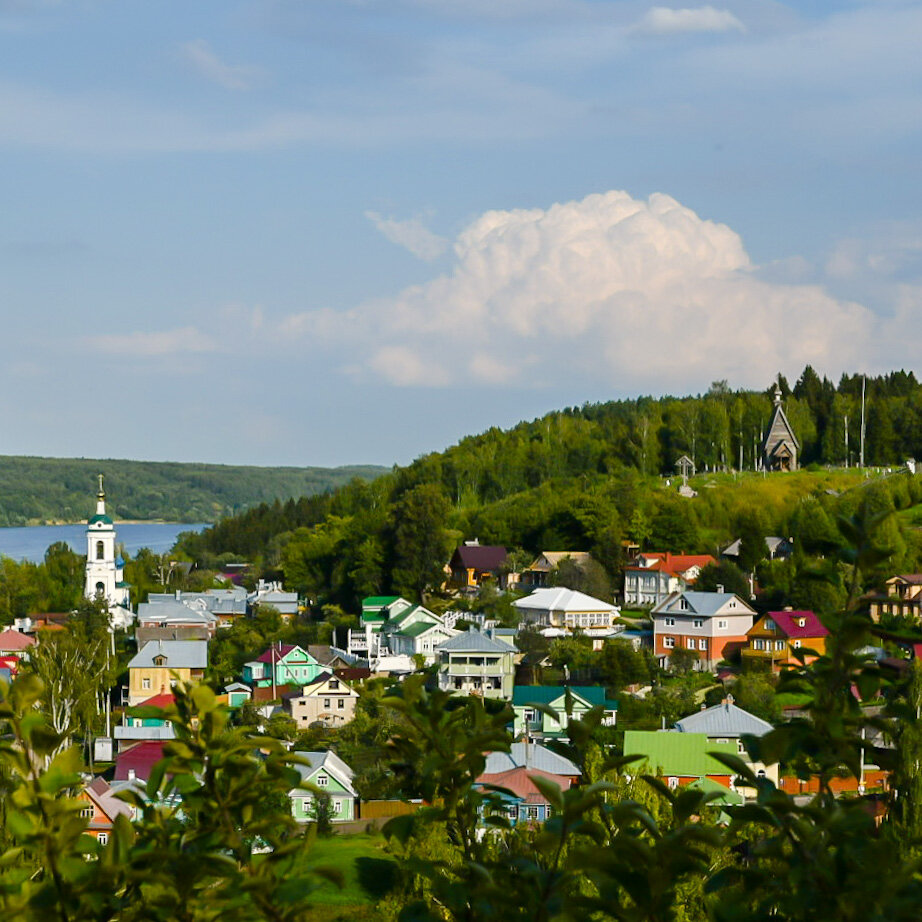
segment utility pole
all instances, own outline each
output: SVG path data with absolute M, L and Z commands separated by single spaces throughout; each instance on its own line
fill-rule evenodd
M 849 443 L 848 420 L 848 416 L 847 412 L 844 416 L 844 433 L 845 455 L 845 468 L 848 469 L 849 465 Z
M 860 467 L 864 470 L 865 462 L 865 400 L 866 374 L 862 381 L 861 423 L 860 432 Z

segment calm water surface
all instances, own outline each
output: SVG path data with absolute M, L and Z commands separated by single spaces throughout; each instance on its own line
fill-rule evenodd
M 66 541 L 77 553 L 84 554 L 86 550 L 86 525 L 62 525 L 56 526 L 0 527 L 0 554 L 18 561 L 23 560 L 38 562 L 43 561 L 45 552 L 50 545 L 59 541 Z M 132 556 L 145 547 L 156 553 L 163 553 L 171 549 L 179 533 L 185 531 L 200 531 L 209 526 L 202 524 L 159 523 L 116 523 L 116 542 L 124 545 L 127 553 Z

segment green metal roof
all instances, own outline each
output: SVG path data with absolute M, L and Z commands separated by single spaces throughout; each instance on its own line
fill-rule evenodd
M 567 686 L 558 686 L 516 685 L 513 690 L 513 706 L 522 706 L 532 703 L 540 703 L 550 706 L 559 701 L 562 709 Z M 592 707 L 602 705 L 608 710 L 617 710 L 618 702 L 607 698 L 603 686 L 569 686 L 572 695 L 579 697 Z
M 724 775 L 733 774 L 730 769 L 710 756 L 708 752 L 719 752 L 729 755 L 739 755 L 736 741 L 724 743 L 712 742 L 705 734 L 683 733 L 671 731 L 645 731 L 627 730 L 624 739 L 624 752 L 625 756 L 640 755 L 647 761 L 649 772 L 663 776 L 691 776 Z
M 375 596 L 373 597 L 367 597 L 362 600 L 362 608 L 378 608 L 385 607 L 400 599 L 400 596 Z
M 114 524 L 112 519 L 107 515 L 95 515 L 89 519 L 88 524 L 90 525 L 102 523 L 105 524 Z
M 416 637 L 431 629 L 441 626 L 436 623 L 421 621 L 412 624 L 397 631 L 401 636 Z

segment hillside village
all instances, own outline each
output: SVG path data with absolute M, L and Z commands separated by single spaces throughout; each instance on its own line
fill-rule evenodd
M 364 596 L 355 614 L 318 602 L 286 584 L 286 575 L 236 563 L 187 589 L 196 563 L 177 557 L 159 570 L 163 581 L 140 592 L 125 579 L 132 563 L 123 559 L 101 474 L 94 513 L 87 521 L 82 603 L 74 612 L 21 614 L 0 635 L 0 678 L 8 682 L 39 675 L 58 701 L 47 705 L 61 748 L 77 743 L 88 766 L 76 791 L 86 832 L 104 847 L 120 822 L 137 822 L 147 808 L 182 810 L 182 790 L 162 786 L 163 769 L 184 731 L 179 715 L 190 689 L 206 685 L 232 727 L 272 740 L 294 759 L 298 774 L 287 788 L 286 813 L 297 826 L 359 836 L 435 808 L 427 786 L 387 766 L 384 754 L 407 729 L 399 712 L 387 710 L 393 695 L 428 695 L 449 713 L 476 706 L 496 727 L 490 744 L 477 753 L 471 786 L 480 799 L 475 821 L 482 837 L 499 816 L 507 829 L 536 830 L 560 813 L 562 793 L 589 790 L 597 780 L 591 759 L 623 761 L 623 783 L 634 785 L 648 775 L 667 793 L 696 792 L 709 825 L 727 829 L 740 808 L 761 802 L 775 789 L 806 808 L 819 793 L 864 804 L 878 829 L 904 783 L 892 759 L 900 725 L 880 719 L 887 706 L 882 686 L 851 683 L 843 692 L 875 730 L 856 767 L 834 772 L 770 741 L 805 722 L 816 702 L 806 690 L 812 663 L 826 663 L 835 624 L 828 597 L 817 593 L 818 609 L 774 604 L 780 579 L 804 553 L 802 537 L 748 532 L 706 553 L 689 553 L 625 537 L 617 548 L 618 579 L 613 581 L 590 549 L 513 548 L 462 537 L 428 572 L 437 574 L 415 598 L 395 593 Z M 922 574 L 885 572 L 880 554 L 875 578 L 853 601 L 872 628 L 873 640 L 856 651 L 858 665 L 900 688 L 919 671 Z M 783 411 L 779 389 L 763 450 L 764 476 L 788 477 L 797 471 L 799 443 Z M 702 485 L 683 455 L 678 480 L 664 484 L 665 495 L 693 504 Z M 915 477 L 909 468 L 879 474 L 886 489 Z

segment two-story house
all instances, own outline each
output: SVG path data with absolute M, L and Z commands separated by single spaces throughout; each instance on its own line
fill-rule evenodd
M 627 771 L 640 774 L 646 772 L 662 778 L 672 790 L 705 778 L 715 782 L 728 789 L 733 786 L 735 773 L 711 754 L 715 752 L 727 755 L 737 756 L 738 748 L 735 741 L 728 740 L 723 743 L 713 742 L 705 733 L 678 733 L 670 731 L 649 731 L 627 730 L 624 737 L 624 756 L 641 756 L 640 761 L 629 764 Z
M 550 686 L 516 685 L 513 690 L 512 705 L 515 714 L 513 732 L 515 738 L 525 735 L 537 739 L 566 739 L 570 720 L 579 720 L 592 708 L 601 706 L 604 710 L 603 726 L 615 726 L 617 717 L 618 701 L 608 699 L 604 688 L 597 686 Z M 556 718 L 534 706 L 538 704 L 556 711 Z
M 342 679 L 328 672 L 323 672 L 311 682 L 306 683 L 299 693 L 293 693 L 283 697 L 284 705 L 300 729 L 316 723 L 329 727 L 337 727 L 349 722 L 353 719 L 359 694 Z
M 86 833 L 95 838 L 102 845 L 107 844 L 114 822 L 118 816 L 123 815 L 130 819 L 134 819 L 135 809 L 126 802 L 118 797 L 107 781 L 101 777 L 97 777 L 79 791 L 76 798 L 81 801 L 80 815 L 87 821 Z
M 624 605 L 630 608 L 653 608 L 663 602 L 670 594 L 683 591 L 692 586 L 703 568 L 716 562 L 712 555 L 691 555 L 654 552 L 645 552 L 637 555 L 631 563 L 624 567 Z
M 203 640 L 184 641 L 152 640 L 144 644 L 128 664 L 129 678 L 128 706 L 133 708 L 156 694 L 165 693 L 177 682 L 196 682 L 202 679 L 208 663 L 208 643 Z
M 547 588 L 551 574 L 563 561 L 567 561 L 581 568 L 586 567 L 593 561 L 592 555 L 584 551 L 543 551 L 528 568 L 522 571 L 519 582 L 520 588 Z
M 476 590 L 486 581 L 494 581 L 497 586 L 503 586 L 503 566 L 507 557 L 506 547 L 481 545 L 477 540 L 465 542 L 455 550 L 448 564 L 450 586 L 463 590 Z
M 922 574 L 906 574 L 892 577 L 885 582 L 885 590 L 883 594 L 873 594 L 868 597 L 870 614 L 874 621 L 879 621 L 882 614 L 900 616 L 918 621 L 922 620 Z
M 742 650 L 743 663 L 748 666 L 778 672 L 784 667 L 797 666 L 801 663 L 795 654 L 797 650 L 812 650 L 818 655 L 825 653 L 826 639 L 829 632 L 814 612 L 785 610 L 768 613 L 758 618 L 747 634 L 747 644 Z M 818 657 L 811 654 L 805 656 L 804 662 L 810 663 Z
M 461 633 L 445 641 L 436 648 L 438 659 L 438 684 L 440 689 L 465 694 L 476 694 L 484 697 L 510 699 L 513 692 L 516 648 L 494 637 L 491 631 L 482 633 L 472 626 L 467 632 Z
M 255 660 L 245 663 L 243 669 L 243 680 L 252 686 L 261 688 L 296 685 L 301 686 L 315 679 L 324 670 L 310 653 L 299 646 L 280 643 L 273 645 Z
M 298 751 L 293 754 L 301 761 L 293 765 L 301 775 L 301 783 L 306 786 L 293 789 L 289 794 L 294 818 L 299 822 L 308 823 L 316 818 L 316 793 L 308 785 L 329 795 L 333 822 L 347 822 L 355 819 L 358 796 L 353 785 L 354 771 L 332 751 L 318 752 L 308 752 Z
M 651 611 L 654 633 L 654 652 L 661 666 L 667 666 L 674 651 L 679 648 L 695 652 L 700 668 L 711 669 L 721 660 L 747 644 L 747 633 L 754 623 L 755 611 L 734 593 L 685 591 L 670 595 Z

